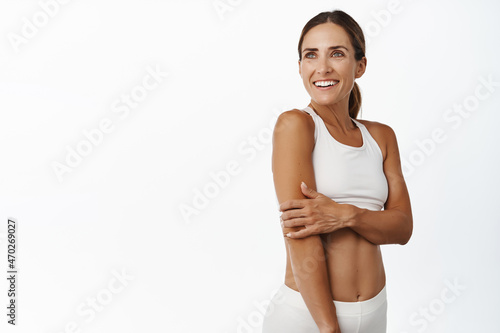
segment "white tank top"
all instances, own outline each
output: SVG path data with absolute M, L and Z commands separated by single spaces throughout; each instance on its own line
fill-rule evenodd
M 343 144 L 333 138 L 322 119 L 312 108 L 308 107 L 301 110 L 312 116 L 315 124 L 315 143 L 312 155 L 317 191 L 329 197 L 338 203 L 345 204 L 351 204 L 361 208 L 372 210 L 381 210 L 386 202 L 388 194 L 388 187 L 387 180 L 383 171 L 383 155 L 377 143 L 370 134 L 364 125 L 355 119 L 351 118 L 361 131 L 363 142 L 362 147 L 355 147 Z

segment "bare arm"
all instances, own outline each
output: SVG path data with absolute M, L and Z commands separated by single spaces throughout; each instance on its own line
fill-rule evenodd
M 279 203 L 292 199 L 301 199 L 305 198 L 300 189 L 301 181 L 306 181 L 311 187 L 316 188 L 312 158 L 312 153 L 314 145 L 314 124 L 307 114 L 297 110 L 285 112 L 278 118 L 273 135 L 273 147 L 272 166 L 274 183 Z M 300 292 L 315 322 L 322 331 L 334 331 L 338 326 L 335 308 L 332 297 L 328 276 L 323 246 L 320 236 L 315 235 L 301 239 L 291 239 L 285 236 L 285 241 L 290 257 L 293 274 Z M 289 228 L 283 227 L 283 234 L 301 229 L 301 227 L 293 227 Z
M 388 182 L 389 194 L 383 211 L 373 211 L 359 208 L 354 206 L 354 212 L 346 226 L 351 228 L 369 241 L 375 244 L 399 244 L 403 245 L 407 243 L 412 235 L 413 223 L 410 199 L 404 179 L 401 167 L 399 151 L 395 134 L 393 130 L 388 126 L 379 124 L 379 129 L 383 136 L 386 146 L 386 156 L 384 162 L 384 172 Z

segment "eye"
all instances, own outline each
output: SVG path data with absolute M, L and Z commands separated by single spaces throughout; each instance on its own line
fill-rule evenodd
M 310 52 L 306 54 L 305 57 L 306 58 L 313 58 L 309 56 L 312 55 L 314 56 L 314 53 Z
M 343 53 L 342 53 L 338 51 L 334 51 L 333 54 L 334 57 L 339 57 L 343 56 Z

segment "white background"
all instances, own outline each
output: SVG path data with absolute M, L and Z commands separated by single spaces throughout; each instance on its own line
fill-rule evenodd
M 298 73 L 297 42 L 304 23 L 321 11 L 341 9 L 353 16 L 366 31 L 368 68 L 359 82 L 363 95 L 363 118 L 391 125 L 397 135 L 413 208 L 414 232 L 408 245 L 382 245 L 387 278 L 388 332 L 494 332 L 500 304 L 499 231 L 498 193 L 500 72 L 498 3 L 494 1 L 432 1 L 428 0 L 372 1 L 271 1 L 255 0 L 187 1 L 77 0 L 60 3 L 49 18 L 41 6 L 50 0 L 0 2 L 0 154 L 0 254 L 2 271 L 7 271 L 7 217 L 18 220 L 18 326 L 7 325 L 7 279 L 0 282 L 1 332 L 259 332 L 262 308 L 284 280 L 285 250 L 280 228 L 271 169 L 272 144 L 269 137 L 278 113 L 307 106 L 309 99 Z M 58 179 L 53 164 L 64 164 L 69 150 L 85 144 L 84 131 L 93 131 L 107 118 L 114 130 L 104 134 L 75 167 Z M 148 69 L 168 73 L 153 90 L 140 90 Z M 121 97 L 146 92 L 136 107 L 127 109 Z M 198 202 L 197 212 L 186 218 L 180 208 L 192 206 Z M 221 174 L 229 165 L 237 168 L 226 180 Z M 431 142 L 433 130 L 441 133 L 441 142 Z M 212 196 L 203 202 L 198 193 L 206 191 Z M 220 175 L 220 186 L 214 182 L 213 174 Z M 496 82 L 488 90 L 483 80 Z M 122 283 L 114 277 L 125 273 Z M 454 293 L 448 285 L 459 284 Z

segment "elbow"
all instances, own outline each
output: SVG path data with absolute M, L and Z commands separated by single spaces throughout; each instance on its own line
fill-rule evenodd
M 411 235 L 403 239 L 398 243 L 401 245 L 406 245 L 409 241 L 411 237 Z
M 402 232 L 403 236 L 399 243 L 401 245 L 406 245 L 409 241 L 412 235 L 413 229 L 413 221 L 411 216 L 410 216 L 406 224 L 406 227 L 403 233 Z

